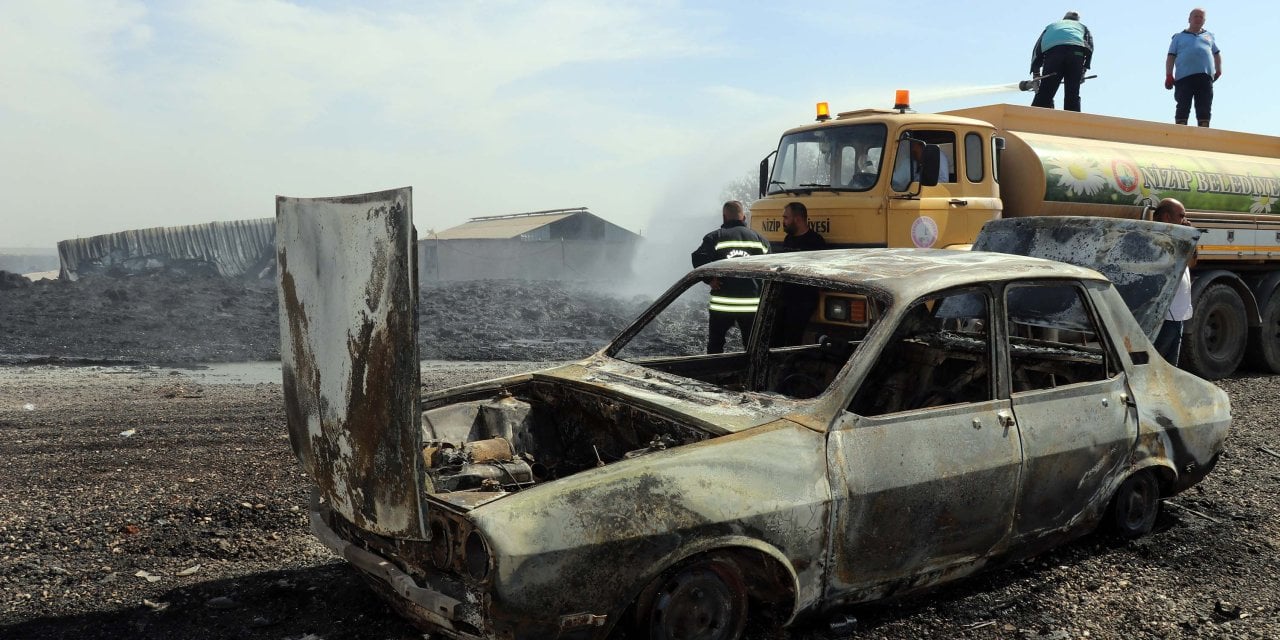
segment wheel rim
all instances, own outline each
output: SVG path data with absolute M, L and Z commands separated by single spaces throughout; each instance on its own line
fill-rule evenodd
M 1204 336 L 1207 350 L 1217 359 L 1225 360 L 1235 344 L 1241 339 L 1232 329 L 1233 324 L 1230 318 L 1225 317 L 1228 312 L 1221 309 L 1215 309 L 1206 320 Z
M 1130 480 L 1128 489 L 1122 497 L 1120 506 L 1121 510 L 1122 525 L 1129 531 L 1141 530 L 1154 513 L 1157 501 L 1153 484 L 1145 477 L 1135 477 Z
M 1130 493 L 1127 502 L 1125 511 L 1126 517 L 1126 524 L 1135 527 L 1139 526 L 1146 517 L 1148 500 L 1147 494 L 1144 487 L 1136 485 Z
M 652 637 L 664 640 L 731 640 L 739 636 L 745 611 L 745 593 L 739 580 L 728 571 L 714 565 L 705 565 L 687 570 L 674 577 L 664 585 L 655 603 L 651 617 Z

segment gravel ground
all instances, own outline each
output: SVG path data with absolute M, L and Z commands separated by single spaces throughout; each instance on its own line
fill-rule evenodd
M 176 371 L 172 364 L 278 360 L 277 298 L 272 283 L 157 275 L 0 287 L 0 414 L 0 638 L 252 638 L 294 640 L 423 637 L 379 600 L 350 567 L 335 558 L 310 535 L 305 511 L 310 487 L 289 451 L 279 384 L 212 384 L 198 371 Z M 754 638 L 1043 638 L 1280 638 L 1280 377 L 1239 376 L 1219 382 L 1232 397 L 1235 421 L 1221 464 L 1202 484 L 1168 502 L 1153 534 L 1132 543 L 1092 535 L 1049 553 L 904 600 L 858 607 L 836 617 L 808 621 L 786 632 L 754 628 Z M 558 283 L 491 281 L 424 287 L 421 294 L 419 345 L 422 358 L 472 361 L 425 366 L 423 386 L 440 388 L 541 365 L 474 361 L 572 359 L 595 350 L 624 327 L 648 301 Z M 688 308 L 658 338 L 687 340 L 705 324 L 702 308 Z M 47 364 L 142 363 L 154 366 L 32 366 Z
M 309 533 L 305 511 L 309 488 L 288 447 L 279 384 L 207 384 L 190 375 L 164 368 L 0 367 L 0 543 L 0 638 L 248 638 L 312 640 L 342 638 L 423 638 L 375 596 L 351 568 L 333 558 Z M 1236 420 L 1221 464 L 1201 485 L 1168 502 L 1154 534 L 1127 544 L 1097 534 L 1020 564 L 1005 566 L 907 600 L 852 608 L 847 613 L 856 625 L 832 632 L 825 617 L 783 632 L 755 628 L 754 637 L 806 640 L 825 638 L 1280 638 L 1280 459 L 1261 449 L 1280 452 L 1280 377 L 1240 377 L 1221 381 L 1232 398 Z M 530 363 L 432 365 L 423 371 L 424 387 L 437 388 L 530 368 Z

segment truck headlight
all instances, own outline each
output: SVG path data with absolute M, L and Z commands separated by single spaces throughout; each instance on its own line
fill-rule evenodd
M 465 545 L 464 566 L 469 576 L 478 581 L 484 580 L 489 574 L 491 562 L 491 557 L 487 543 L 479 531 L 474 530 L 468 535 Z
M 829 322 L 859 326 L 865 326 L 867 321 L 867 300 L 865 296 L 859 295 L 846 295 L 824 294 L 822 305 L 822 320 Z
M 836 321 L 848 321 L 849 315 L 849 307 L 847 299 L 839 298 L 827 298 L 825 318 L 829 320 Z

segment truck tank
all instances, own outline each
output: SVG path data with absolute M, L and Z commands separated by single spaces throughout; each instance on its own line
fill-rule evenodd
M 1006 105 L 992 105 L 944 113 L 989 122 L 1006 141 L 999 169 L 1000 194 L 1006 217 L 1026 215 L 1078 215 L 1112 217 L 1137 217 L 1146 200 L 1175 197 L 1199 218 L 1239 220 L 1280 225 L 1280 137 L 1172 125 L 1112 117 Z M 1269 251 L 1280 252 L 1280 244 L 1272 234 L 1269 242 L 1247 243 L 1237 236 L 1229 253 L 1236 257 Z M 1200 260 L 1214 253 L 1207 245 L 1217 243 L 1201 240 Z
M 1280 372 L 1280 192 L 1280 138 L 1268 136 L 1008 105 L 991 105 L 946 113 L 989 122 L 1006 142 L 997 173 L 1004 216 L 1047 215 L 1139 217 L 1144 205 L 1171 196 L 1186 205 L 1189 220 L 1202 231 L 1193 275 L 1193 320 L 1186 322 L 1182 366 L 1208 378 L 1220 378 L 1234 371 L 1242 360 L 1273 372 Z

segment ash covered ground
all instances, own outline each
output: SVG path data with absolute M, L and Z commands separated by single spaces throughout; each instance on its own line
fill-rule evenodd
M 310 640 L 345 638 L 419 639 L 424 636 L 389 609 L 347 564 L 334 558 L 309 532 L 306 513 L 309 487 L 289 448 L 279 384 L 208 384 L 172 366 L 72 367 L 27 364 L 0 367 L 0 576 L 0 638 L 234 638 Z M 1094 534 L 1023 563 L 1000 567 L 922 595 L 848 610 L 858 624 L 833 632 L 824 617 L 784 631 L 754 627 L 752 639 L 921 638 L 1280 638 L 1280 380 L 1280 376 L 1241 376 L 1220 382 L 1232 398 L 1235 422 L 1221 464 L 1202 484 L 1169 501 L 1152 535 L 1128 543 Z M 269 285 L 158 276 L 71 283 L 57 282 L 0 290 L 0 351 L 10 361 L 193 363 L 277 358 L 276 291 Z M 474 361 L 567 359 L 593 351 L 621 329 L 648 301 L 551 283 L 475 282 L 423 289 L 422 356 L 472 361 L 427 365 L 423 387 L 439 388 L 534 368 L 539 364 Z M 702 341 L 697 311 L 690 310 L 683 331 Z
M 279 359 L 278 301 L 274 282 L 159 274 L 123 278 L 89 277 L 74 281 L 48 280 L 0 289 L 0 362 L 132 363 L 173 365 Z M 423 285 L 419 294 L 419 354 L 422 359 L 485 361 L 516 360 L 564 360 L 582 357 L 601 348 L 652 302 L 652 297 L 616 295 L 583 285 L 555 282 L 506 280 Z M 705 309 L 689 309 L 687 326 L 672 327 L 671 341 L 704 342 Z

